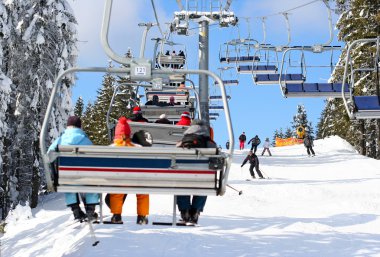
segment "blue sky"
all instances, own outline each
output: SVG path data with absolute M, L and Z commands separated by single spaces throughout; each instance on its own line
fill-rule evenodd
M 279 85 L 258 86 L 253 83 L 251 75 L 241 74 L 237 77 L 240 82 L 238 86 L 231 86 L 227 88 L 227 92 L 231 97 L 229 104 L 235 138 L 235 143 L 242 130 L 246 132 L 248 139 L 258 134 L 263 140 L 268 136 L 271 140 L 275 130 L 281 128 L 285 129 L 289 126 L 296 112 L 298 104 L 304 104 L 309 120 L 316 126 L 324 105 L 324 98 L 283 98 Z M 274 0 L 270 1 L 248 0 L 234 0 L 230 9 L 239 17 L 249 17 L 250 36 L 262 43 L 263 35 L 261 20 L 257 17 L 266 16 L 266 42 L 275 45 L 284 45 L 287 41 L 287 32 L 283 16 L 279 13 L 310 2 L 305 0 Z M 144 30 L 136 25 L 140 22 L 154 22 L 154 15 L 150 0 L 132 1 L 114 0 L 114 4 L 109 41 L 112 48 L 120 54 L 124 54 L 129 46 L 137 57 L 139 53 L 142 32 Z M 79 49 L 78 66 L 82 67 L 101 66 L 107 66 L 109 58 L 105 54 L 100 45 L 100 29 L 102 18 L 104 1 L 96 0 L 69 0 L 78 21 Z M 289 19 L 291 30 L 291 45 L 311 45 L 328 42 L 329 36 L 327 12 L 322 1 L 318 1 L 304 7 L 289 12 Z M 209 69 L 219 74 L 218 68 L 222 66 L 219 62 L 219 49 L 221 44 L 235 38 L 248 38 L 248 26 L 245 18 L 240 18 L 239 29 L 235 27 L 221 29 L 217 26 L 210 26 L 210 40 Z M 85 102 L 94 101 L 96 97 L 96 91 L 101 85 L 101 74 L 79 75 L 73 96 L 75 102 L 80 95 L 84 98 Z M 172 40 L 186 45 L 189 69 L 198 69 L 198 33 L 197 24 L 191 23 L 189 28 L 194 28 L 189 37 L 173 35 Z M 165 23 L 172 20 L 174 11 L 179 11 L 175 0 L 156 0 L 155 4 L 162 29 L 166 30 Z M 219 118 L 211 123 L 215 131 L 215 141 L 223 147 L 228 137 L 225 118 L 221 112 Z M 330 77 L 330 68 L 307 68 L 307 82 L 324 82 Z M 308 65 L 330 65 L 330 54 L 306 54 L 306 61 Z M 149 39 L 160 36 L 158 28 L 154 26 L 149 33 L 145 56 L 151 58 L 154 44 Z M 224 79 L 236 78 L 236 73 L 232 70 L 222 74 Z M 217 89 L 213 85 L 210 89 L 210 94 L 219 94 Z M 335 35 L 333 45 L 340 44 L 336 40 L 337 30 L 333 30 Z M 333 24 L 339 18 L 333 14 Z M 194 77 L 192 79 L 197 83 L 198 79 Z M 292 57 L 296 61 L 300 59 Z M 339 57 L 336 52 L 335 58 Z

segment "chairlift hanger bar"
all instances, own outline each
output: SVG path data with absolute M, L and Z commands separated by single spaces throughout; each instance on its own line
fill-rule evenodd
M 178 6 L 181 12 L 182 10 L 183 12 L 184 7 L 183 9 L 182 1 L 180 0 L 176 0 Z
M 232 0 L 227 0 L 226 3 L 225 7 L 224 8 L 225 11 L 228 11 L 232 2 Z

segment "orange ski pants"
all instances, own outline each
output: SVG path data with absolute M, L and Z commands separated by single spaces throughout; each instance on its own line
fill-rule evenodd
M 137 215 L 145 216 L 149 215 L 149 195 L 147 194 L 136 194 L 137 202 Z M 124 194 L 110 194 L 110 205 L 111 213 L 116 214 L 121 214 L 124 201 Z

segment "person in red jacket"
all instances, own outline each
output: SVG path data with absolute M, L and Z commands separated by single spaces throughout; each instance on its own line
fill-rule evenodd
M 191 117 L 189 112 L 186 111 L 181 114 L 181 118 L 176 124 L 176 125 L 183 126 L 190 126 L 191 124 Z

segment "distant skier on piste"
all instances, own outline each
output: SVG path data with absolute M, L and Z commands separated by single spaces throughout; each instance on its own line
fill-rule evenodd
M 306 147 L 308 156 L 310 157 L 312 153 L 313 158 L 315 155 L 315 153 L 313 149 L 314 144 L 313 143 L 313 138 L 309 133 L 309 132 L 308 128 L 305 128 L 305 129 L 304 146 Z
M 259 161 L 257 156 L 250 150 L 248 155 L 247 156 L 244 160 L 241 166 L 242 168 L 249 160 L 250 164 L 249 170 L 252 178 L 255 179 L 255 175 L 253 169 L 255 168 L 258 175 L 260 179 L 264 179 L 264 178 L 259 168 Z
M 239 143 L 240 141 L 239 149 L 242 150 L 244 149 L 244 145 L 246 140 L 246 136 L 244 131 L 239 137 Z
M 252 141 L 251 152 L 253 149 L 255 154 L 257 150 L 257 146 L 260 145 L 261 141 L 259 137 L 258 136 L 257 134 L 256 136 L 248 141 L 248 143 L 249 145 Z

